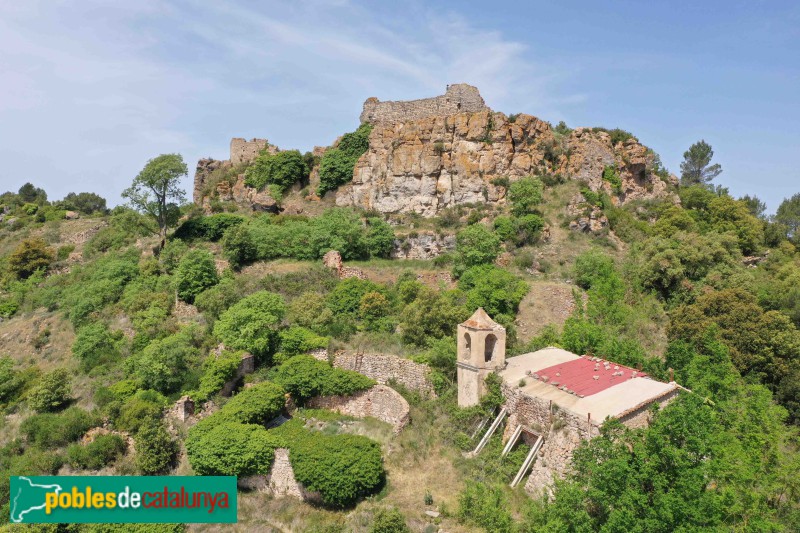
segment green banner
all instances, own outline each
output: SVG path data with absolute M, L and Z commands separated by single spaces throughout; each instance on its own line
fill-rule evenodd
M 16 523 L 237 523 L 237 478 L 232 476 L 15 476 L 10 478 L 10 521 Z

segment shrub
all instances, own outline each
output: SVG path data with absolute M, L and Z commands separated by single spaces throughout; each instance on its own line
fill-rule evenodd
M 14 360 L 7 356 L 0 356 L 0 404 L 6 403 L 10 403 L 15 400 L 25 384 L 25 376 L 20 372 L 14 369 Z
M 79 439 L 85 434 L 87 430 L 96 425 L 98 421 L 93 415 L 76 407 L 71 407 L 58 414 L 46 413 L 34 415 L 24 420 L 20 426 L 20 432 L 29 444 L 44 448 L 54 448 L 62 446 Z
M 123 402 L 118 408 L 115 424 L 118 429 L 132 433 L 136 433 L 143 427 L 154 425 L 160 421 L 166 402 L 166 398 L 155 391 L 145 390 L 141 390 Z
M 173 236 L 178 239 L 188 240 L 195 239 L 199 239 L 211 241 L 217 241 L 222 238 L 228 229 L 238 226 L 245 221 L 245 217 L 239 215 L 227 213 L 220 213 L 207 216 L 202 216 L 191 218 L 182 223 L 175 231 Z
M 290 458 L 296 479 L 308 490 L 320 492 L 324 505 L 339 508 L 350 506 L 360 498 L 372 493 L 383 484 L 385 477 L 379 444 L 365 437 L 356 435 L 330 435 L 318 432 L 310 432 L 297 422 L 291 421 L 272 431 L 283 438 L 290 449 Z
M 71 399 L 71 382 L 70 377 L 66 369 L 62 368 L 58 368 L 44 375 L 41 379 L 39 383 L 30 390 L 27 397 L 28 405 L 36 411 L 41 412 L 55 411 L 66 405 Z
M 515 220 L 516 242 L 517 246 L 522 246 L 535 243 L 538 239 L 541 231 L 544 226 L 544 221 L 542 217 L 537 214 L 530 213 L 522 216 Z
M 459 519 L 467 523 L 481 527 L 488 531 L 499 533 L 510 533 L 514 531 L 514 524 L 509 509 L 509 502 L 501 487 L 489 486 L 483 483 L 475 482 L 469 482 L 459 496 L 459 504 L 458 515 Z
M 221 411 L 222 418 L 228 421 L 246 424 L 265 424 L 275 418 L 283 411 L 286 401 L 284 389 L 279 385 L 271 382 L 263 382 L 244 389 L 229 400 Z
M 319 168 L 320 184 L 317 194 L 321 196 L 330 191 L 351 180 L 356 162 L 369 146 L 369 135 L 372 129 L 370 124 L 364 123 L 354 132 L 345 134 L 336 147 L 326 151 L 322 157 Z
M 246 350 L 259 357 L 263 357 L 271 353 L 277 336 L 276 329 L 285 315 L 286 307 L 283 299 L 280 295 L 265 291 L 260 291 L 241 300 L 224 312 L 214 326 L 214 335 L 222 341 L 228 348 Z
M 566 123 L 562 120 L 553 129 L 553 131 L 561 135 L 567 135 L 571 133 L 572 129 L 568 127 Z
M 136 465 L 140 473 L 147 475 L 165 474 L 171 467 L 178 452 L 178 445 L 169 435 L 161 423 L 143 425 L 135 436 L 136 456 Z
M 516 228 L 514 222 L 510 217 L 498 216 L 493 222 L 495 234 L 503 241 L 510 241 L 514 239 L 516 235 Z
M 288 313 L 288 317 L 289 321 L 298 325 L 312 330 L 319 333 L 324 331 L 333 320 L 334 316 L 332 310 L 327 307 L 325 297 L 316 292 L 305 292 L 293 300 L 289 306 Z
M 209 288 L 198 294 L 195 298 L 194 304 L 199 310 L 205 314 L 208 323 L 212 323 L 219 318 L 220 314 L 237 302 L 242 296 L 242 292 L 241 284 L 232 277 L 223 277 L 219 283 Z
M 125 452 L 126 447 L 126 443 L 119 435 L 113 434 L 107 434 L 105 435 L 98 435 L 93 441 L 86 445 L 80 444 L 74 444 L 69 446 L 66 453 L 68 463 L 74 468 L 90 470 L 98 470 L 114 462 L 119 456 Z M 137 453 L 139 453 L 138 446 Z
M 84 214 L 103 213 L 107 213 L 106 199 L 94 193 L 88 192 L 84 192 L 78 193 L 70 192 L 59 202 L 57 202 L 62 209 L 76 211 Z
M 508 197 L 511 203 L 511 210 L 514 215 L 519 216 L 532 212 L 542 201 L 543 197 L 543 185 L 540 179 L 535 177 L 525 177 L 511 184 L 508 194 Z
M 482 265 L 471 268 L 465 272 L 459 280 L 459 288 L 467 295 L 467 309 L 475 309 L 481 307 L 496 320 L 507 324 L 511 323 L 516 314 L 519 304 L 530 288 L 524 281 L 507 271 L 493 265 Z
M 411 531 L 405 522 L 405 518 L 399 510 L 395 508 L 389 509 L 381 509 L 376 513 L 370 533 L 410 533 Z
M 54 260 L 55 256 L 53 251 L 42 238 L 31 238 L 21 242 L 8 257 L 7 262 L 9 271 L 20 279 L 26 279 L 39 269 L 46 270 Z
M 261 426 L 253 424 L 244 424 L 232 422 L 222 422 L 207 430 L 198 432 L 196 426 L 190 430 L 186 445 L 189 461 L 195 473 L 201 475 L 245 476 L 268 473 L 274 457 L 274 450 L 280 443 L 275 439 Z
M 339 283 L 327 297 L 327 305 L 334 315 L 339 317 L 347 315 L 354 317 L 358 314 L 362 300 L 367 293 L 376 292 L 380 292 L 380 287 L 374 283 L 370 281 L 357 278 L 346 278 Z
M 72 353 L 81 363 L 82 368 L 87 371 L 98 365 L 118 361 L 121 355 L 119 345 L 123 336 L 121 332 L 111 332 L 106 324 L 99 322 L 94 322 L 79 329 L 72 347 Z
M 141 353 L 135 355 L 126 361 L 128 371 L 134 376 L 147 388 L 166 393 L 178 390 L 185 380 L 188 369 L 195 363 L 199 355 L 199 351 L 194 344 L 194 340 L 190 331 L 184 330 L 168 337 L 150 342 Z
M 367 389 L 375 384 L 374 380 L 355 372 L 334 368 L 327 362 L 317 360 L 310 356 L 299 355 L 290 359 L 278 367 L 274 381 L 284 387 L 297 402 L 302 403 L 315 396 L 342 395 L 350 395 L 358 391 Z
M 390 225 L 380 218 L 368 218 L 367 245 L 368 250 L 371 257 L 376 257 L 389 258 L 394 248 L 395 235 Z
M 603 169 L 602 179 L 608 182 L 611 186 L 614 193 L 619 194 L 621 193 L 622 182 L 619 174 L 617 170 L 612 166 L 608 165 Z
M 328 344 L 328 338 L 321 336 L 306 328 L 298 326 L 293 326 L 280 332 L 280 350 L 283 355 L 290 357 L 296 355 L 304 354 L 319 349 L 326 348 Z
M 389 319 L 392 309 L 391 303 L 381 292 L 373 291 L 365 294 L 362 298 L 359 307 L 359 316 L 364 322 L 365 328 L 369 331 L 391 331 L 395 328 Z
M 477 265 L 491 263 L 495 260 L 500 250 L 500 238 L 482 225 L 476 224 L 468 227 L 460 231 L 457 235 L 457 250 L 459 263 L 467 268 Z
M 211 355 L 205 360 L 204 367 L 204 372 L 201 378 L 198 392 L 191 395 L 195 401 L 203 401 L 207 399 L 212 395 L 220 391 L 226 382 L 234 378 L 241 362 L 243 352 L 239 351 L 229 351 L 225 350 L 218 356 Z
M 178 296 L 188 303 L 193 303 L 196 296 L 201 292 L 217 284 L 219 280 L 214 259 L 209 251 L 198 249 L 188 251 L 180 261 L 175 276 L 176 288 Z
M 442 293 L 426 288 L 422 288 L 416 299 L 403 310 L 400 319 L 400 327 L 402 331 L 402 338 L 404 342 L 420 346 L 427 346 L 434 339 L 455 335 L 455 326 L 467 318 L 469 314 L 465 306 L 457 300 L 458 295 L 452 292 Z
M 597 280 L 606 278 L 614 272 L 614 263 L 612 258 L 604 254 L 598 250 L 591 250 L 581 254 L 576 258 L 574 267 L 575 273 L 575 280 L 577 285 L 585 289 L 589 289 Z
M 237 270 L 242 266 L 255 260 L 258 256 L 258 251 L 254 243 L 249 229 L 245 225 L 240 225 L 232 228 L 225 232 L 222 242 L 223 253 L 232 268 Z
M 288 150 L 274 154 L 264 153 L 260 154 L 245 171 L 245 184 L 258 190 L 263 189 L 266 185 L 271 184 L 277 185 L 281 191 L 291 187 L 295 183 L 304 179 L 308 174 L 309 170 L 303 157 L 298 150 Z

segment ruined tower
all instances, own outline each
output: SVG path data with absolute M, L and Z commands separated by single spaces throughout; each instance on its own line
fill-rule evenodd
M 472 316 L 457 327 L 457 366 L 458 404 L 461 408 L 478 404 L 486 390 L 484 381 L 487 376 L 496 369 L 505 368 L 506 331 L 504 327 L 492 320 L 482 308 L 478 308 Z

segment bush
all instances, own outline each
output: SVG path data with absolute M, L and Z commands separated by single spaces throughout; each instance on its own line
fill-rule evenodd
M 188 303 L 193 303 L 196 296 L 201 292 L 217 284 L 219 280 L 214 259 L 209 251 L 198 249 L 188 251 L 180 261 L 175 276 L 176 288 L 178 297 Z
M 317 360 L 310 356 L 299 355 L 290 359 L 278 367 L 274 381 L 284 387 L 298 403 L 303 403 L 309 399 L 317 396 L 340 395 L 346 396 L 367 389 L 375 384 L 374 380 L 355 372 L 334 368 L 327 362 Z
M 306 178 L 310 170 L 299 151 L 295 150 L 288 150 L 274 154 L 264 153 L 260 154 L 245 171 L 245 183 L 250 187 L 260 190 L 269 184 L 277 185 L 281 191 Z
M 597 250 L 590 250 L 579 255 L 575 261 L 575 280 L 577 285 L 585 289 L 589 289 L 597 280 L 609 277 L 614 271 L 614 263 L 612 258 Z
M 185 381 L 189 370 L 196 362 L 200 352 L 195 345 L 190 331 L 184 330 L 168 337 L 150 342 L 141 353 L 135 355 L 126 361 L 128 371 L 140 381 L 146 388 L 168 393 L 178 390 Z
M 58 414 L 48 413 L 34 415 L 24 420 L 20 426 L 20 432 L 29 444 L 43 448 L 56 448 L 78 440 L 85 434 L 87 430 L 96 425 L 98 421 L 93 415 L 76 407 L 71 407 Z
M 325 297 L 316 292 L 305 292 L 293 300 L 289 306 L 288 313 L 288 320 L 291 322 L 303 327 L 308 328 L 318 333 L 324 332 L 329 324 L 333 321 L 334 315 L 330 308 L 327 307 Z
M 33 238 L 22 241 L 8 257 L 7 263 L 9 271 L 17 277 L 21 279 L 26 279 L 39 269 L 46 270 L 55 259 L 54 251 L 49 247 L 43 239 L 39 238 Z
M 171 438 L 161 423 L 143 425 L 135 436 L 136 456 L 136 465 L 140 473 L 147 475 L 156 475 L 166 473 L 174 463 L 179 448 L 177 443 Z
M 86 445 L 80 444 L 74 444 L 69 446 L 66 451 L 67 461 L 73 468 L 89 470 L 98 470 L 112 463 L 121 455 L 125 452 L 126 447 L 126 443 L 119 435 L 113 434 L 107 434 L 105 435 L 98 435 L 93 441 Z M 137 453 L 139 453 L 138 446 Z
M 173 235 L 175 238 L 185 240 L 200 239 L 210 241 L 217 241 L 222 238 L 228 229 L 238 226 L 245 221 L 245 217 L 239 215 L 227 213 L 221 213 L 208 216 L 201 216 L 189 219 L 182 223 L 175 231 Z
M 117 406 L 112 406 L 111 411 L 118 409 L 115 419 L 115 425 L 118 429 L 132 433 L 136 433 L 143 427 L 150 426 L 159 423 L 166 403 L 166 398 L 157 392 L 148 390 L 140 390 Z
M 529 287 L 524 281 L 507 271 L 493 265 L 484 265 L 471 268 L 465 272 L 459 280 L 459 289 L 465 293 L 467 298 L 467 309 L 476 309 L 480 306 L 497 321 L 506 324 L 512 323 L 522 298 L 527 294 Z
M 501 216 L 497 216 L 493 222 L 495 234 L 503 241 L 512 241 L 516 236 L 516 227 L 514 223 L 514 220 L 509 217 Z
M 104 214 L 107 212 L 106 199 L 94 193 L 88 192 L 84 192 L 78 193 L 70 192 L 57 204 L 65 210 L 77 211 L 84 214 L 100 213 Z
M 515 242 L 517 246 L 521 246 L 533 244 L 537 241 L 544 225 L 544 221 L 542 217 L 536 214 L 531 213 L 521 216 L 515 220 L 515 227 L 516 235 Z
M 606 181 L 611 185 L 612 189 L 615 194 L 620 194 L 621 192 L 622 182 L 619 174 L 617 170 L 612 166 L 608 165 L 603 169 L 602 179 Z
M 381 292 L 373 291 L 365 294 L 362 298 L 359 307 L 359 316 L 364 322 L 365 329 L 368 331 L 394 331 L 394 325 L 389 317 L 392 311 L 392 306 L 389 300 Z
M 274 457 L 274 451 L 281 443 L 270 435 L 262 426 L 251 424 L 244 424 L 232 422 L 222 422 L 207 430 L 198 432 L 196 426 L 190 430 L 186 445 L 189 461 L 194 471 L 198 475 L 243 476 L 268 473 Z
M 309 491 L 319 491 L 325 505 L 338 508 L 350 506 L 362 497 L 372 493 L 383 484 L 385 478 L 380 447 L 377 443 L 365 437 L 356 435 L 330 435 L 318 432 L 310 432 L 297 422 L 291 421 L 272 431 L 283 438 L 290 449 L 290 458 L 296 479 Z
M 258 257 L 258 251 L 254 243 L 249 230 L 245 225 L 239 225 L 226 231 L 222 241 L 223 253 L 230 265 L 234 270 L 238 270 L 242 266 L 253 261 Z
M 369 533 L 410 533 L 411 531 L 407 525 L 404 517 L 400 511 L 394 507 L 390 509 L 381 509 L 377 512 Z
M 321 196 L 345 183 L 351 181 L 356 163 L 362 154 L 366 152 L 369 146 L 369 135 L 373 126 L 365 122 L 354 132 L 345 134 L 336 147 L 326 151 L 322 157 L 319 169 L 320 182 L 318 193 Z
M 244 389 L 229 400 L 221 411 L 222 418 L 228 421 L 246 424 L 266 424 L 275 418 L 283 411 L 286 401 L 284 389 L 279 385 L 271 382 L 263 382 Z
M 494 262 L 500 250 L 501 242 L 497 235 L 493 233 L 482 225 L 478 224 L 474 224 L 460 231 L 457 235 L 457 244 L 458 262 L 462 265 L 468 268 L 472 266 Z
M 420 346 L 426 346 L 436 339 L 455 335 L 456 325 L 468 318 L 469 313 L 463 303 L 456 299 L 461 295 L 451 292 L 443 293 L 435 291 L 426 287 L 421 289 L 416 299 L 403 310 L 400 319 L 400 327 L 402 331 L 402 340 L 407 343 Z
M 394 248 L 395 235 L 390 225 L 380 218 L 368 218 L 367 246 L 370 257 L 376 257 L 389 258 Z
M 66 369 L 60 368 L 52 371 L 44 375 L 38 384 L 30 390 L 27 397 L 28 405 L 37 412 L 46 412 L 55 411 L 65 406 L 71 399 L 71 382 L 70 377 Z
M 195 298 L 194 304 L 198 310 L 204 313 L 209 324 L 218 319 L 221 313 L 241 299 L 242 295 L 242 290 L 241 285 L 237 280 L 232 277 L 223 277 L 219 283 L 209 288 L 198 294 Z
M 7 404 L 13 402 L 17 397 L 25 385 L 25 376 L 20 372 L 14 369 L 14 360 L 7 356 L 0 356 L 0 404 Z
M 514 531 L 514 524 L 509 509 L 509 502 L 501 487 L 490 486 L 477 482 L 469 482 L 459 496 L 459 503 L 458 516 L 461 521 L 481 527 L 488 531 L 499 533 L 510 533 Z
M 286 307 L 283 299 L 280 295 L 265 291 L 260 291 L 241 300 L 224 312 L 214 326 L 214 335 L 222 341 L 228 348 L 245 350 L 259 357 L 264 357 L 272 352 L 277 336 L 276 329 L 285 315 Z
M 296 355 L 305 354 L 318 349 L 326 348 L 328 344 L 328 338 L 321 336 L 306 328 L 298 326 L 293 326 L 280 332 L 280 350 L 283 355 L 289 357 Z
M 241 363 L 243 352 L 239 351 L 229 351 L 225 350 L 218 356 L 211 355 L 206 358 L 204 365 L 204 372 L 201 378 L 199 389 L 197 393 L 192 394 L 192 398 L 198 402 L 206 400 L 212 395 L 220 391 L 226 382 L 234 378 Z
M 525 177 L 511 184 L 508 195 L 511 205 L 511 210 L 514 215 L 519 216 L 532 212 L 542 201 L 543 197 L 543 184 L 539 178 L 531 177 Z
M 346 278 L 339 283 L 327 297 L 327 305 L 334 315 L 338 317 L 349 316 L 355 318 L 358 314 L 360 310 L 362 300 L 367 293 L 380 292 L 380 287 L 376 284 L 370 281 L 357 278 Z
M 79 329 L 72 347 L 72 353 L 81 363 L 82 368 L 87 371 L 99 365 L 118 361 L 121 357 L 119 345 L 123 337 L 121 332 L 111 332 L 106 324 L 99 322 L 94 322 Z

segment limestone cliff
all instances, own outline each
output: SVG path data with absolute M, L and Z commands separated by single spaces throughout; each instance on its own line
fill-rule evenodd
M 335 202 L 341 206 L 356 206 L 385 213 L 415 212 L 425 216 L 433 216 L 446 207 L 465 203 L 505 201 L 504 177 L 513 182 L 523 176 L 558 173 L 568 178 L 582 180 L 593 191 L 605 191 L 619 202 L 669 194 L 667 184 L 652 172 L 653 156 L 645 147 L 632 138 L 613 146 L 608 132 L 579 128 L 564 136 L 556 134 L 548 123 L 524 113 L 510 118 L 501 113 L 485 110 L 472 113 L 461 113 L 396 122 L 377 122 L 369 138 L 369 149 L 359 160 L 355 168 L 353 181 L 339 189 Z M 607 166 L 613 167 L 622 181 L 618 193 L 602 175 Z

